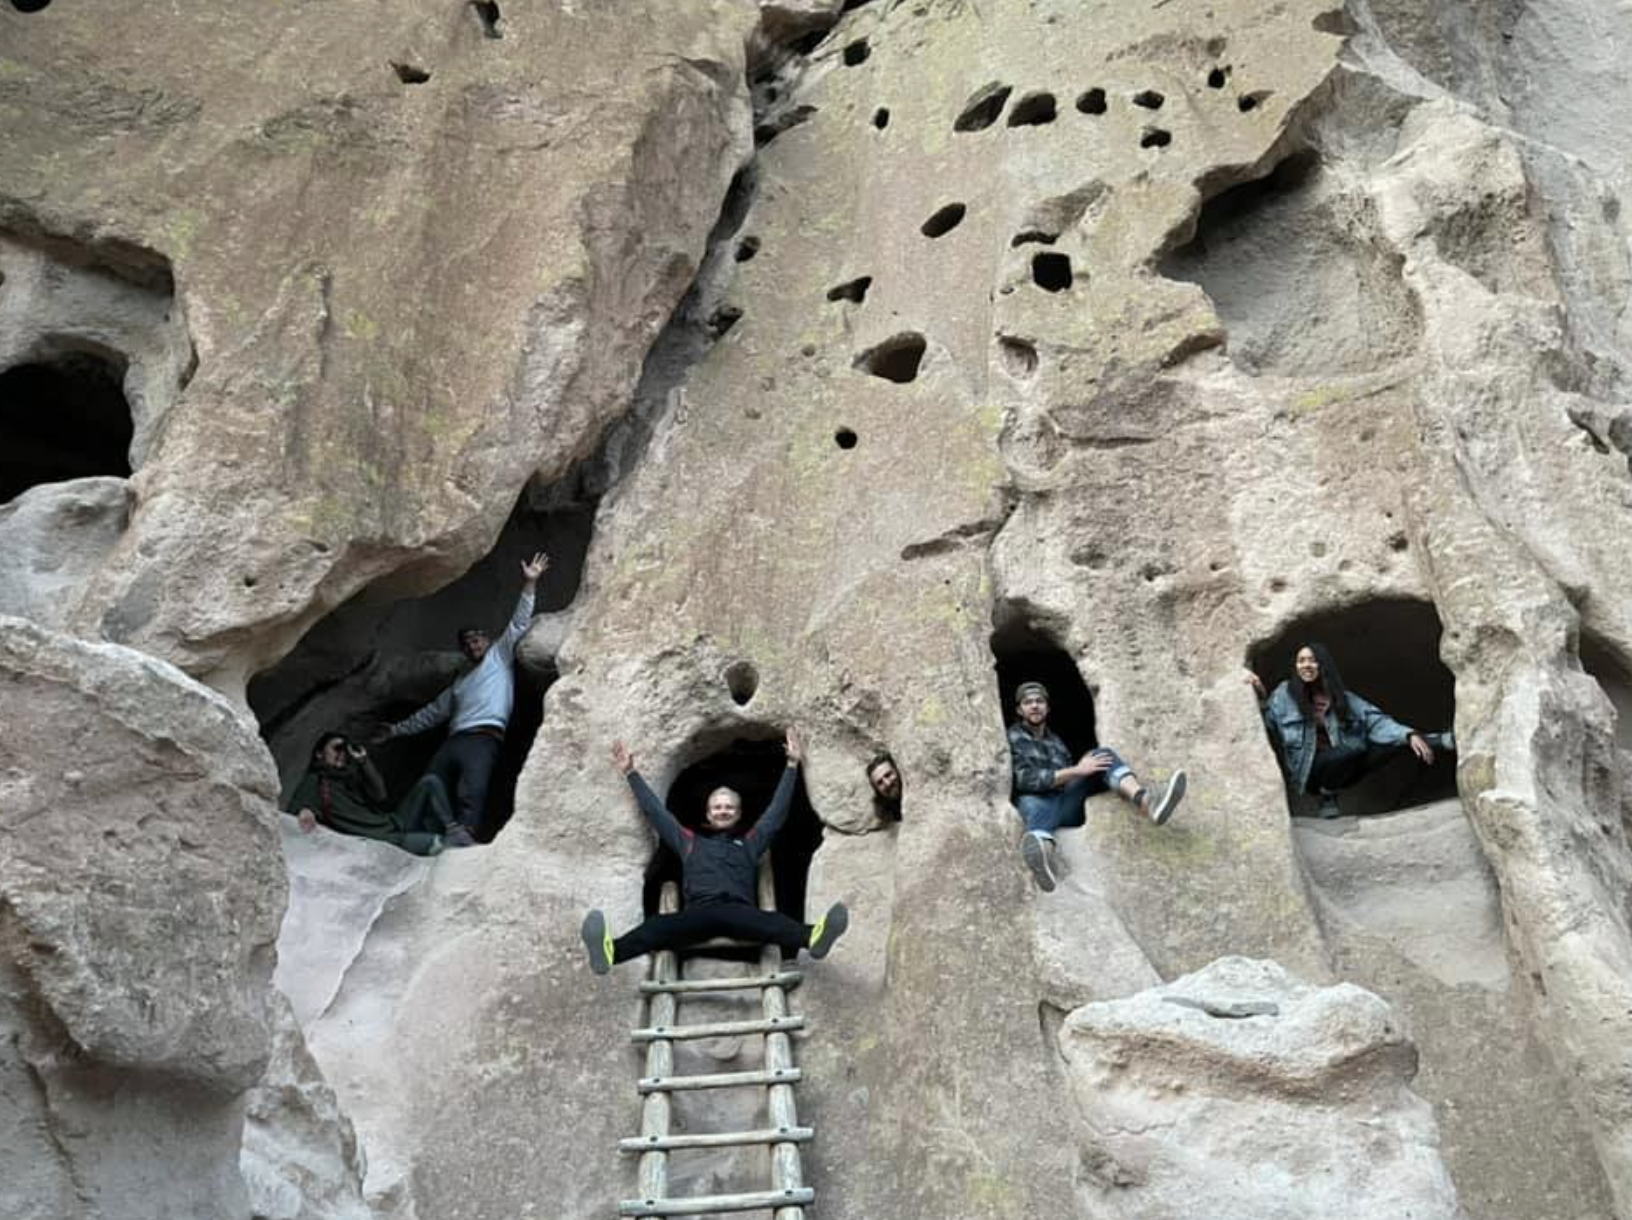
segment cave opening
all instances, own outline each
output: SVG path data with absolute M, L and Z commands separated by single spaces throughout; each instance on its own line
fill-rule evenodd
M 36 13 L 42 11 L 49 6 L 52 0 L 11 0 L 12 7 L 18 12 L 26 14 Z
M 768 736 L 738 736 L 685 767 L 669 786 L 664 802 L 684 827 L 695 830 L 703 826 L 708 795 L 718 787 L 729 787 L 741 794 L 743 819 L 735 831 L 739 836 L 750 830 L 769 805 L 785 769 L 787 760 L 780 733 Z M 773 841 L 769 856 L 776 897 L 776 910 L 804 922 L 809 865 L 822 840 L 822 824 L 809 799 L 802 769 L 796 778 L 787 820 Z M 680 860 L 671 850 L 659 843 L 646 871 L 642 902 L 647 916 L 658 912 L 663 883 L 680 880 Z M 741 952 L 750 960 L 757 958 L 759 950 L 709 950 L 713 957 Z
M 1102 87 L 1091 88 L 1080 95 L 1076 102 L 1076 108 L 1080 113 L 1096 116 L 1105 114 L 1107 110 L 1107 101 L 1106 92 Z
M 1032 277 L 1038 287 L 1053 293 L 1064 291 L 1073 285 L 1073 271 L 1070 256 L 1057 252 L 1040 252 L 1032 257 Z
M 858 66 L 866 62 L 870 56 L 871 49 L 867 38 L 861 38 L 847 45 L 842 52 L 843 63 L 848 66 Z
M 1602 639 L 1585 632 L 1580 637 L 1578 656 L 1583 670 L 1596 681 L 1616 711 L 1615 739 L 1618 749 L 1632 753 L 1632 667 L 1622 661 L 1619 657 Z
M 428 82 L 431 78 L 432 73 L 427 69 L 412 63 L 397 61 L 389 61 L 389 65 L 392 69 L 401 83 L 409 85 L 415 85 Z
M 963 202 L 952 202 L 936 210 L 921 226 L 921 233 L 926 237 L 933 239 L 941 237 L 955 229 L 965 219 L 967 208 Z
M 119 353 L 95 345 L 78 343 L 68 346 L 57 344 L 0 373 L 0 504 L 9 501 L 32 486 L 94 476 L 128 477 L 131 473 L 130 454 L 134 428 L 131 410 L 124 389 L 128 361 Z
M 994 83 L 981 88 L 968 100 L 954 123 L 954 132 L 977 132 L 991 127 L 997 120 L 1012 93 L 1012 86 Z
M 901 384 L 915 381 L 928 344 L 922 335 L 908 332 L 892 337 L 862 353 L 854 362 L 855 367 L 874 376 Z
M 884 130 L 889 124 L 891 115 L 889 109 L 885 107 L 880 107 L 875 110 L 872 119 L 872 124 L 875 129 L 880 130 Z
M 1135 105 L 1145 109 L 1154 110 L 1160 109 L 1165 101 L 1165 96 L 1158 91 L 1146 89 L 1139 92 L 1134 95 L 1132 100 Z
M 500 8 L 496 0 L 470 0 L 470 6 L 478 20 L 484 37 L 494 40 L 503 39 L 503 34 L 500 28 L 501 15 Z
M 1454 677 L 1438 656 L 1442 626 L 1433 604 L 1407 597 L 1370 600 L 1301 616 L 1271 638 L 1252 646 L 1246 663 L 1270 691 L 1291 678 L 1293 657 L 1302 644 L 1321 642 L 1330 650 L 1347 690 L 1369 701 L 1395 720 L 1425 735 L 1452 729 L 1455 711 Z M 1343 814 L 1364 815 L 1385 813 L 1456 798 L 1456 757 L 1439 749 L 1431 766 L 1424 766 L 1406 750 L 1397 753 L 1336 799 Z M 1289 792 L 1289 806 L 1294 815 L 1318 812 L 1316 798 Z
M 1057 105 L 1055 95 L 1047 92 L 1037 92 L 1025 96 L 1018 100 L 1010 112 L 1007 122 L 1008 127 L 1044 125 L 1054 122 L 1057 116 Z
M 843 300 L 858 304 L 864 301 L 872 280 L 872 276 L 862 276 L 834 286 L 826 294 L 826 299 L 831 302 Z
M 1164 129 L 1156 128 L 1148 128 L 1141 134 L 1140 143 L 1140 148 L 1164 148 L 1170 145 L 1172 141 L 1172 136 L 1170 132 Z
M 1048 690 L 1050 707 L 1048 727 L 1061 738 L 1075 758 L 1099 745 L 1093 696 L 1075 662 L 1050 631 L 1015 613 L 1000 609 L 990 641 L 999 698 L 1006 729 L 1016 721 L 1016 690 L 1022 682 L 1041 682 Z
M 534 616 L 564 610 L 577 593 L 593 527 L 594 503 L 557 504 L 541 489 L 524 491 L 492 550 L 459 579 L 426 596 L 394 598 L 381 588 L 366 588 L 318 622 L 282 661 L 251 679 L 247 698 L 277 763 L 285 790 L 301 777 L 318 734 L 331 728 L 366 742 L 377 727 L 402 719 L 432 700 L 464 671 L 466 663 L 457 648 L 456 631 L 465 624 L 481 626 L 496 640 L 508 622 L 521 590 L 520 563 L 540 549 L 552 560 L 536 590 Z M 535 619 L 534 630 L 516 656 L 514 705 L 489 787 L 485 816 L 475 837 L 488 843 L 502 830 L 514 812 L 515 784 L 544 719 L 544 696 L 557 677 L 553 649 L 559 642 L 559 622 Z M 420 776 L 446 735 L 441 728 L 370 747 L 394 806 Z

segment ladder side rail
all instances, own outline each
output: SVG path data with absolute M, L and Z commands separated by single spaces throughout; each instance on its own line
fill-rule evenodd
M 787 1197 L 786 1192 L 802 1191 L 805 1186 L 799 1142 L 779 1141 L 769 1147 L 770 1176 L 772 1191 Z M 791 1084 L 773 1084 L 767 1087 L 767 1114 L 770 1128 L 791 1131 L 800 1129 L 794 1090 Z M 787 1033 L 776 1032 L 765 1035 L 764 1067 L 771 1071 L 790 1069 L 794 1063 L 791 1039 Z M 779 986 L 767 986 L 761 991 L 763 1016 L 768 1020 L 781 1020 L 789 1015 L 786 990 Z M 759 905 L 764 910 L 776 910 L 775 887 L 769 852 L 761 863 L 758 877 Z M 761 955 L 761 974 L 776 975 L 782 968 L 780 946 L 767 945 Z M 772 1220 L 805 1220 L 804 1206 L 790 1205 L 774 1208 Z
M 668 1195 L 669 1152 L 661 1147 L 641 1154 L 638 1172 L 638 1187 L 642 1200 L 663 1200 Z M 671 1134 L 672 1098 L 668 1090 L 654 1090 L 645 1094 L 642 1109 L 641 1136 L 662 1139 Z M 647 1045 L 645 1078 L 665 1078 L 674 1075 L 673 1042 L 658 1038 Z M 674 1026 L 677 1020 L 678 996 L 671 992 L 660 992 L 649 996 L 647 1022 L 656 1027 Z M 677 956 L 672 950 L 661 950 L 652 957 L 651 980 L 658 983 L 672 983 L 678 979 Z M 660 913 L 673 913 L 679 909 L 679 889 L 674 882 L 666 882 L 660 893 Z

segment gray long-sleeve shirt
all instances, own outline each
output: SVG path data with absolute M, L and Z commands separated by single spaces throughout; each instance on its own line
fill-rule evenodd
M 389 726 L 387 732 L 393 737 L 415 734 L 449 721 L 449 735 L 485 728 L 504 729 L 508 724 L 514 701 L 513 657 L 516 645 L 531 622 L 534 599 L 532 586 L 523 589 L 510 622 L 501 636 L 492 643 L 482 660 L 448 687 L 433 701 L 403 720 Z

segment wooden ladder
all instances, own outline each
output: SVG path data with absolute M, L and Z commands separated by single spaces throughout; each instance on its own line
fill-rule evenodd
M 804 978 L 800 971 L 783 968 L 779 946 L 771 945 L 762 948 L 759 963 L 737 978 L 680 979 L 676 953 L 667 950 L 653 954 L 649 979 L 639 985 L 647 1001 L 647 1025 L 632 1032 L 633 1041 L 647 1046 L 645 1073 L 637 1084 L 643 1099 L 641 1135 L 620 1141 L 620 1151 L 639 1153 L 639 1198 L 619 1202 L 619 1216 L 662 1217 L 770 1209 L 774 1220 L 805 1220 L 805 1208 L 814 1201 L 814 1191 L 804 1185 L 800 1145 L 814 1139 L 813 1128 L 799 1126 L 793 1089 L 802 1074 L 794 1063 L 790 1031 L 804 1028 L 804 1017 L 788 1014 L 787 992 Z M 770 1189 L 757 1192 L 678 1198 L 668 1196 L 669 1156 L 675 1150 L 756 1146 L 768 1147 Z M 760 1129 L 717 1133 L 671 1134 L 672 1093 L 689 1089 L 765 1088 L 769 1126 Z M 760 1070 L 679 1076 L 674 1074 L 674 1042 L 684 1039 L 763 1034 L 763 1058 Z M 759 989 L 762 999 L 762 1019 L 683 1025 L 677 1021 L 681 997 Z M 758 872 L 759 907 L 776 908 L 768 856 Z M 670 881 L 661 888 L 660 912 L 678 910 L 678 886 Z

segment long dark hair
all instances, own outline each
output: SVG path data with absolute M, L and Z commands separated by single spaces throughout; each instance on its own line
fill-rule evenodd
M 1314 721 L 1315 712 L 1308 688 L 1296 671 L 1296 657 L 1305 647 L 1312 652 L 1319 668 L 1319 682 L 1331 702 L 1331 708 L 1345 724 L 1354 718 L 1347 701 L 1347 692 L 1336 662 L 1325 644 L 1308 640 L 1294 650 L 1291 675 L 1288 688 L 1305 721 Z

